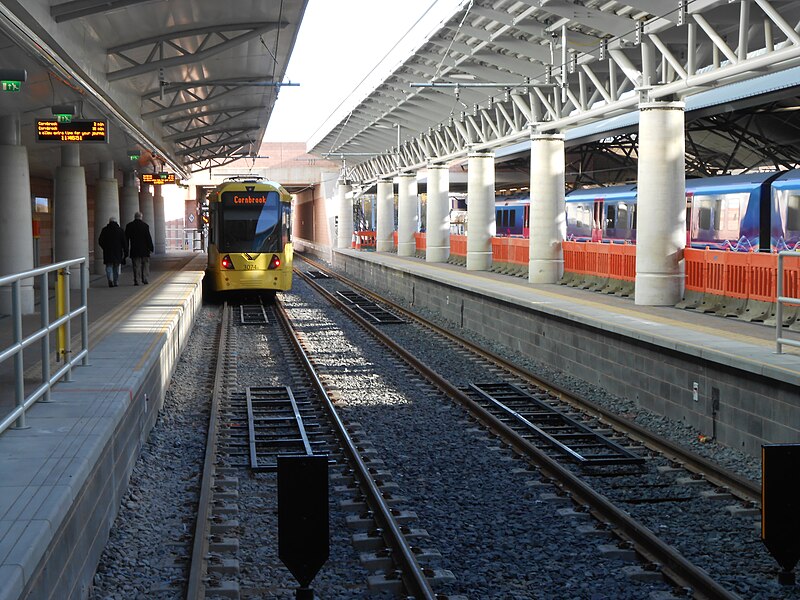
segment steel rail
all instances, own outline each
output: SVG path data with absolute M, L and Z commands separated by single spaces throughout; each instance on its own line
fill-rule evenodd
M 614 413 L 579 394 L 569 391 L 555 383 L 542 378 L 427 320 L 397 304 L 378 295 L 366 288 L 313 261 L 301 256 L 302 259 L 322 271 L 339 279 L 362 293 L 389 305 L 392 309 L 459 344 L 513 374 L 541 388 L 565 402 L 582 410 L 628 435 L 645 446 L 684 466 L 686 469 L 702 475 L 711 482 L 727 489 L 741 499 L 760 505 L 761 499 L 761 487 L 759 483 L 747 479 L 648 430 L 635 422 Z
M 661 566 L 662 573 L 676 583 L 691 587 L 696 597 L 712 600 L 740 600 L 739 596 L 726 589 L 708 575 L 705 570 L 696 566 L 673 547 L 658 538 L 651 530 L 628 515 L 540 449 L 520 436 L 510 427 L 434 371 L 422 363 L 406 350 L 347 306 L 340 302 L 327 290 L 295 269 L 303 280 L 350 315 L 367 331 L 424 376 L 444 393 L 461 404 L 476 418 L 518 452 L 528 458 L 538 466 L 542 474 L 558 482 L 580 503 L 589 506 L 596 518 L 611 524 L 619 534 L 634 543 L 637 551 L 648 560 Z
M 276 301 L 276 312 L 282 325 L 293 342 L 299 358 L 323 404 L 336 430 L 344 451 L 351 463 L 356 469 L 356 475 L 361 483 L 362 490 L 373 511 L 373 517 L 384 533 L 384 539 L 391 547 L 393 559 L 399 563 L 402 579 L 408 593 L 418 599 L 435 600 L 436 596 L 414 555 L 381 492 L 371 476 L 368 468 L 349 435 L 313 365 L 296 333 L 282 304 Z
M 219 412 L 220 398 L 222 394 L 224 359 L 227 349 L 228 326 L 230 318 L 230 306 L 225 302 L 221 320 L 214 383 L 212 390 L 208 429 L 197 516 L 194 532 L 194 539 L 185 595 L 186 600 L 197 600 L 205 597 L 204 577 L 206 576 L 206 556 L 208 549 L 209 516 L 212 498 L 211 489 L 215 479 L 215 468 L 217 444 L 217 424 Z

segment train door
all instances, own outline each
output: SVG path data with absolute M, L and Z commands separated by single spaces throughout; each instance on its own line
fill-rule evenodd
M 692 225 L 692 212 L 693 196 L 693 192 L 686 192 L 686 218 L 685 216 L 686 223 L 686 238 L 685 247 L 691 247 Z
M 526 203 L 524 206 L 523 221 L 523 238 L 530 238 L 530 203 Z
M 595 242 L 599 242 L 603 240 L 603 227 L 605 219 L 604 214 L 604 202 L 602 198 L 594 199 L 591 237 L 591 241 Z

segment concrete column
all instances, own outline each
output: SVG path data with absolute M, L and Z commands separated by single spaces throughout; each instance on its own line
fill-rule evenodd
M 165 216 L 164 199 L 162 193 L 162 186 L 158 185 L 154 186 L 153 205 L 154 214 L 153 221 L 153 230 L 154 254 L 165 254 L 166 248 L 166 233 Z
M 34 268 L 34 260 L 30 179 L 28 157 L 26 147 L 20 145 L 20 123 L 18 115 L 0 116 L 0 179 L 3 183 L 3 216 L 0 220 L 0 276 L 24 272 Z M 21 309 L 24 314 L 34 313 L 34 297 L 33 280 L 28 279 L 21 282 L 20 291 Z M 10 314 L 12 306 L 11 286 L 2 286 L 0 290 L 0 314 Z
M 376 252 L 390 252 L 393 248 L 393 234 L 395 230 L 394 215 L 394 205 L 393 182 L 391 179 L 383 179 L 378 181 L 377 186 L 377 216 L 376 239 Z
M 126 224 L 134 220 L 134 214 L 140 210 L 139 203 L 139 193 L 137 187 L 137 180 L 135 172 L 124 172 L 123 181 L 124 185 L 121 192 L 120 201 L 120 224 L 124 229 Z
M 152 234 L 154 223 L 154 219 L 153 196 L 150 190 L 151 185 L 143 185 L 139 192 L 139 201 L 140 211 L 142 214 L 142 220 L 150 226 L 151 234 Z
M 113 160 L 100 163 L 100 169 L 99 178 L 96 182 L 94 220 L 94 237 L 93 244 L 94 250 L 93 273 L 98 274 L 104 274 L 103 251 L 99 244 L 100 231 L 107 225 L 111 217 L 115 217 L 123 228 L 125 224 L 120 221 L 119 206 L 119 194 L 118 183 L 115 177 Z
M 529 283 L 556 283 L 563 274 L 563 252 L 562 243 L 566 236 L 565 195 L 565 151 L 564 136 L 557 134 L 535 134 L 531 135 L 531 170 L 530 189 L 531 195 L 530 212 Z
M 635 305 L 673 305 L 682 299 L 684 288 L 684 269 L 683 250 L 686 242 L 685 223 L 685 179 L 684 104 L 680 102 L 650 102 L 640 104 L 639 147 L 637 204 L 637 235 Z
M 336 247 L 339 249 L 351 248 L 354 230 L 353 215 L 352 192 L 352 186 L 345 180 L 340 180 L 337 182 L 338 204 L 338 221 L 337 242 Z
M 419 224 L 418 207 L 418 188 L 415 174 L 400 174 L 398 179 L 398 256 L 415 256 L 416 244 L 414 236 L 418 229 Z
M 495 186 L 494 153 L 490 152 L 469 152 L 468 157 L 467 231 L 467 247 L 466 270 L 488 270 L 492 263 L 492 237 L 496 234 L 495 211 Z
M 446 262 L 450 254 L 449 173 L 449 168 L 445 165 L 427 164 L 427 195 L 426 218 L 426 262 Z
M 54 256 L 56 262 L 86 257 L 85 270 L 88 278 L 88 258 L 89 250 L 87 193 L 84 167 L 80 166 L 80 153 L 78 145 L 61 145 L 61 166 L 56 169 L 54 188 L 54 209 L 53 213 L 54 229 Z M 80 271 L 74 268 L 71 272 L 70 289 L 80 289 Z

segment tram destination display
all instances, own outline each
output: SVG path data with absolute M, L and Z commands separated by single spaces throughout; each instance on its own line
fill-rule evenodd
M 69 122 L 60 122 L 56 119 L 36 119 L 36 142 L 55 142 L 60 143 L 81 142 L 108 143 L 108 132 L 106 120 L 73 120 Z

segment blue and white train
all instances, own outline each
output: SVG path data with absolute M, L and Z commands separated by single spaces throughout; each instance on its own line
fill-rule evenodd
M 686 181 L 687 244 L 697 248 L 728 249 L 738 251 L 775 251 L 800 248 L 800 170 L 692 179 Z M 612 243 L 636 243 L 637 186 L 635 184 L 575 190 L 566 195 L 567 240 L 598 241 Z M 496 230 L 498 236 L 529 236 L 530 196 L 497 196 L 496 201 Z

